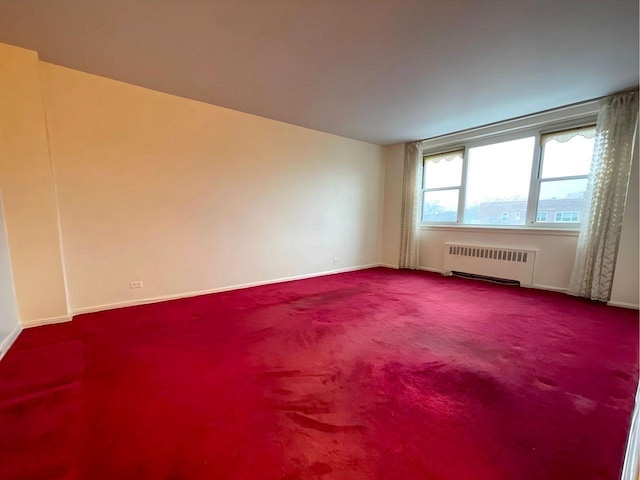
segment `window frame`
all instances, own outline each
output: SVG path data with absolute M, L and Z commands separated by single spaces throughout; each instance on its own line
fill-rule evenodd
M 460 132 L 424 141 L 422 145 L 421 154 L 423 170 L 426 157 L 460 150 L 464 150 L 458 205 L 457 220 L 453 222 L 435 221 L 422 221 L 422 213 L 424 193 L 424 169 L 421 183 L 420 227 L 431 227 L 478 228 L 501 230 L 508 229 L 529 229 L 578 230 L 581 222 L 555 222 L 551 221 L 541 222 L 537 221 L 537 209 L 541 183 L 550 179 L 541 179 L 542 158 L 541 135 L 595 125 L 597 116 L 597 102 L 589 102 L 582 105 L 566 107 L 525 118 L 517 119 L 464 132 Z M 471 148 L 535 136 L 526 213 L 523 225 L 477 224 L 464 224 L 464 217 L 468 171 L 468 158 Z M 556 177 L 551 181 L 578 178 L 585 178 L 585 176 Z M 452 138 L 450 144 L 445 140 Z M 544 117 L 552 117 L 544 121 Z
M 465 186 L 462 182 L 466 176 L 465 170 L 466 158 L 467 153 L 465 148 L 453 146 L 448 148 L 438 150 L 432 153 L 421 153 L 422 169 L 421 168 L 422 177 L 420 180 L 421 189 L 420 198 L 420 224 L 449 225 L 453 225 L 461 223 L 460 214 L 460 203 L 464 198 L 461 193 Z M 437 187 L 427 188 L 425 184 L 426 158 L 441 155 L 453 154 L 460 151 L 463 151 L 462 160 L 462 166 L 461 177 L 459 185 L 453 186 Z M 458 189 L 458 209 L 457 216 L 455 221 L 423 221 L 424 207 L 424 194 L 427 192 L 453 190 Z
M 580 215 L 578 211 L 578 221 L 555 221 L 556 214 L 552 223 L 547 216 L 547 222 L 537 222 L 537 207 L 539 200 L 542 183 L 547 182 L 570 180 L 585 179 L 589 179 L 589 174 L 583 175 L 576 175 L 557 177 L 542 179 L 543 155 L 543 150 L 541 144 L 541 137 L 546 134 L 560 132 L 576 128 L 596 127 L 594 118 L 594 121 L 583 124 L 578 124 L 572 127 L 570 126 L 565 128 L 552 130 L 544 129 L 540 132 L 537 140 L 539 152 L 538 153 L 538 165 L 536 174 L 535 185 L 531 185 L 536 189 L 533 208 L 534 208 L 533 219 L 534 217 L 534 225 L 544 228 L 573 228 L 579 228 L 581 224 Z M 534 179 L 532 174 L 532 184 Z

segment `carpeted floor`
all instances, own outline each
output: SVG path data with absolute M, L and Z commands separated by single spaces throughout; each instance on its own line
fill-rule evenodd
M 0 479 L 384 479 L 545 479 L 618 479 L 638 376 L 638 312 L 610 307 L 564 295 L 416 272 L 402 272 L 381 268 L 80 316 L 72 322 L 25 330 L 0 364 Z

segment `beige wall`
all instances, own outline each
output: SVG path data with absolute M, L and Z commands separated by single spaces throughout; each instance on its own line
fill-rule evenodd
M 67 309 L 55 197 L 55 190 L 49 154 L 41 85 L 40 66 L 36 53 L 16 47 L 0 44 L 0 129 L 0 190 L 3 196 L 4 210 L 19 314 L 22 322 L 26 324 L 66 319 Z
M 639 196 L 639 159 L 640 125 L 636 131 L 636 139 L 634 147 L 633 161 L 625 211 L 624 215 L 615 274 L 610 303 L 615 305 L 630 306 L 638 307 L 640 294 L 639 273 L 640 264 L 639 253 L 639 205 L 640 201 Z
M 323 133 L 145 89 L 42 62 L 51 149 L 57 185 L 70 308 L 74 311 L 101 306 L 380 263 L 381 199 L 384 174 L 381 147 Z M 144 289 L 129 289 L 129 281 L 143 281 Z
M 398 144 L 384 148 L 385 170 L 384 203 L 384 218 L 382 240 L 382 263 L 388 266 L 397 267 L 399 262 L 400 236 L 400 218 L 402 193 L 404 155 L 404 144 Z
M 0 112 L 0 176 L 19 316 L 25 324 L 64 318 L 71 312 L 97 308 L 382 263 L 397 266 L 404 145 L 383 148 L 145 89 L 41 62 L 34 52 L 0 44 L 0 91 L 4 107 Z M 539 249 L 534 284 L 545 288 L 562 289 L 567 285 L 575 252 L 576 236 L 559 233 L 495 232 L 478 230 L 433 228 L 421 230 L 420 251 L 421 267 L 438 270 L 442 267 L 443 242 L 449 241 Z M 638 304 L 638 172 L 637 151 L 635 163 L 612 301 L 629 304 Z M 144 289 L 129 289 L 129 281 L 143 281 Z
M 556 290 L 567 289 L 575 257 L 577 243 L 577 234 L 568 232 L 538 232 L 532 233 L 515 230 L 510 232 L 489 229 L 459 228 L 454 227 L 446 228 L 432 227 L 421 229 L 420 235 L 419 261 L 421 268 L 440 271 L 443 265 L 444 243 L 451 242 L 519 248 L 529 248 L 538 250 L 533 282 L 535 287 Z M 622 238 L 612 300 L 622 301 L 630 305 L 638 305 L 638 218 L 637 163 L 635 169 L 635 178 L 630 181 L 635 187 L 630 189 L 628 202 L 629 206 L 625 214 Z M 404 149 L 402 145 L 385 147 L 385 172 L 387 180 L 385 187 L 385 203 L 383 263 L 398 266 L 399 242 L 394 236 L 394 230 L 399 229 Z

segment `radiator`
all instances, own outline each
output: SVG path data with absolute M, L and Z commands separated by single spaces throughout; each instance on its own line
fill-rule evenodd
M 487 246 L 467 245 L 451 243 L 445 243 L 444 252 L 443 273 L 460 272 L 519 281 L 521 286 L 531 286 L 533 282 L 533 276 L 536 254 L 536 250 L 527 250 Z

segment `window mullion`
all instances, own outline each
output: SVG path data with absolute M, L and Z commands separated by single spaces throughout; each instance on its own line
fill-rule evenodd
M 468 164 L 468 155 L 469 149 L 465 147 L 464 151 L 462 167 L 461 178 L 461 183 L 459 191 L 459 197 L 457 217 L 457 224 L 464 224 L 464 212 L 466 197 L 467 176 Z
M 559 177 L 539 178 L 540 182 L 551 182 L 555 181 L 574 180 L 579 180 L 588 178 L 588 175 L 575 175 L 571 176 Z
M 540 134 L 536 132 L 536 139 L 534 147 L 529 191 L 526 214 L 525 224 L 530 225 L 535 224 L 540 186 L 540 180 L 539 182 L 541 167 L 542 151 L 540 138 Z
M 427 192 L 444 191 L 449 190 L 460 189 L 460 185 L 453 185 L 449 186 L 442 187 L 428 188 L 423 188 L 423 192 Z

